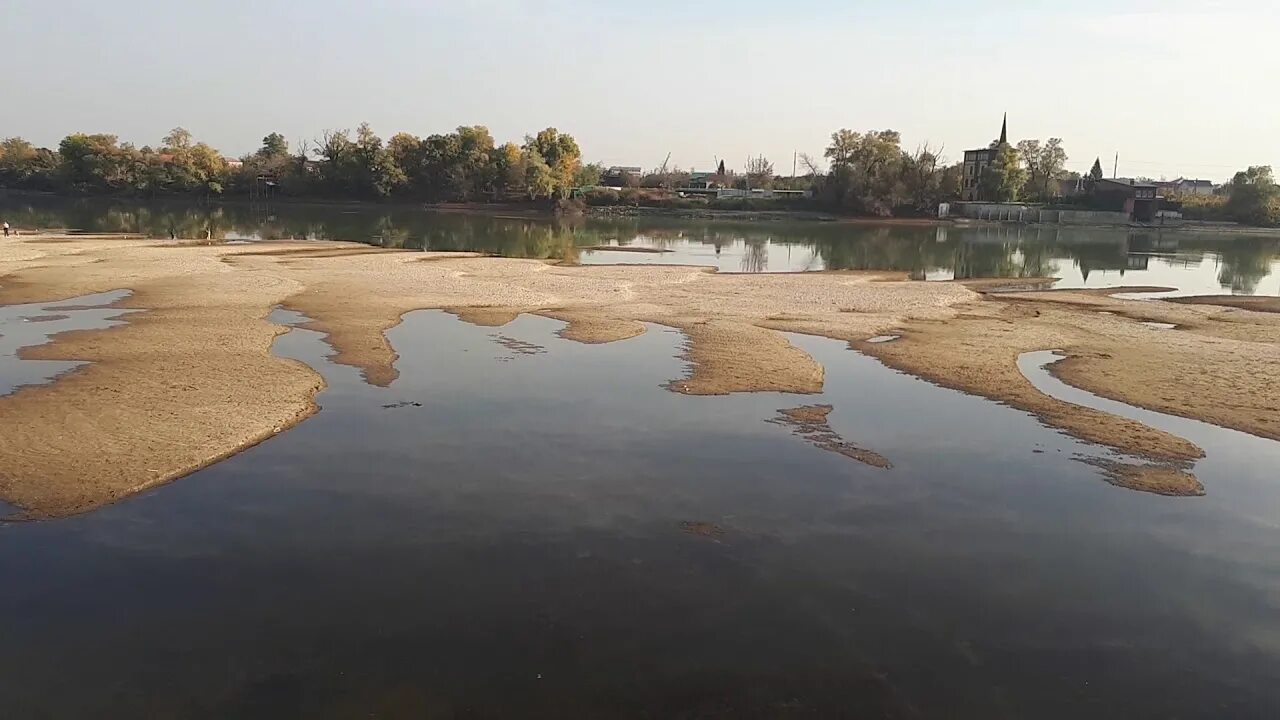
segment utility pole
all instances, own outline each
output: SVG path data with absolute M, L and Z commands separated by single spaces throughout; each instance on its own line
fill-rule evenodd
M 1118 151 L 1115 156 L 1115 163 L 1113 167 L 1113 179 L 1118 179 Z
M 796 178 L 797 165 L 798 151 L 793 150 L 793 168 L 792 179 Z

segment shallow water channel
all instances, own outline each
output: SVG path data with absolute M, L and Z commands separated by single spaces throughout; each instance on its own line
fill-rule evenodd
M 19 350 L 48 343 L 55 334 L 69 331 L 106 329 L 123 323 L 123 317 L 133 311 L 114 308 L 110 305 L 127 297 L 129 293 L 126 289 L 51 302 L 0 306 L 0 395 L 5 395 L 25 386 L 43 384 L 80 366 L 78 362 L 68 361 L 17 359 Z
M 401 376 L 388 388 L 370 387 L 350 368 L 329 364 L 321 335 L 296 329 L 277 340 L 277 352 L 315 366 L 328 379 L 319 414 L 284 434 L 191 476 L 81 517 L 0 526 L 0 690 L 7 717 L 345 718 L 350 717 L 946 717 L 950 718 L 1273 717 L 1280 706 L 1280 444 L 1202 425 L 1179 426 L 1209 454 L 1195 469 L 1208 495 L 1174 499 L 1114 487 L 1081 458 L 1108 454 L 1042 426 L 1028 414 L 899 374 L 831 339 L 790 337 L 827 367 L 824 394 L 687 397 L 661 388 L 684 372 L 680 334 L 657 326 L 631 340 L 592 347 L 559 339 L 556 321 L 525 315 L 503 328 L 474 327 L 443 313 L 421 310 L 390 332 Z M 779 418 L 780 409 L 829 404 L 828 431 L 891 462 L 887 470 L 820 446 Z M 1028 356 L 1023 370 L 1054 393 L 1074 392 L 1037 369 L 1052 357 Z M 16 363 L 0 357 L 0 378 Z

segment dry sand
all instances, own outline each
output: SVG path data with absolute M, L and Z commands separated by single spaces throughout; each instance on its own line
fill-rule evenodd
M 1280 315 L 1229 307 L 1118 300 L 1094 293 L 1009 293 L 983 296 L 960 283 L 901 282 L 894 274 L 848 273 L 733 275 L 680 266 L 553 266 L 541 261 L 388 251 L 351 243 L 287 243 L 187 246 L 132 237 L 28 236 L 0 243 L 0 303 L 47 301 L 124 288 L 134 291 L 124 305 L 142 310 L 118 328 L 58 336 L 53 343 L 31 350 L 31 357 L 88 360 L 92 364 L 53 383 L 0 398 L 0 497 L 39 517 L 81 512 L 192 471 L 287 427 L 311 413 L 322 381 L 313 370 L 269 352 L 278 328 L 264 319 L 276 304 L 305 313 L 334 347 L 333 361 L 359 369 L 368 382 L 384 386 L 394 382 L 396 354 L 384 335 L 406 312 L 423 308 L 445 308 L 467 321 L 496 328 L 529 311 L 565 321 L 561 336 L 580 342 L 613 342 L 643 333 L 647 322 L 679 328 L 687 337 L 688 376 L 671 380 L 670 389 L 695 395 L 754 391 L 821 392 L 824 368 L 776 331 L 794 331 L 847 340 L 895 368 L 1033 412 L 1046 423 L 1091 441 L 1163 461 L 1185 461 L 1202 455 L 1194 444 L 1137 423 L 1056 400 L 1037 392 L 1016 368 L 1020 352 L 1058 348 L 1069 356 L 1052 368 L 1070 383 L 1104 396 L 1273 438 L 1280 435 Z M 1143 325 L 1134 318 L 1176 323 L 1180 329 L 1161 332 Z M 903 339 L 878 345 L 862 341 L 891 331 Z

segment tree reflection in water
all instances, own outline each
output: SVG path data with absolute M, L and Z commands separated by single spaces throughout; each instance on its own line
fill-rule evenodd
M 20 227 L 74 228 L 92 232 L 122 232 L 167 237 L 171 227 L 181 239 L 344 239 L 406 249 L 469 251 L 513 257 L 579 261 L 579 248 L 610 244 L 654 246 L 677 250 L 706 249 L 695 258 L 674 253 L 645 262 L 695 262 L 723 256 L 728 268 L 746 272 L 789 270 L 854 270 L 899 271 L 914 279 L 1024 278 L 1056 276 L 1071 267 L 1085 283 L 1094 272 L 1133 273 L 1155 267 L 1209 273 L 1208 282 L 1237 293 L 1252 294 L 1280 268 L 1280 240 L 1271 238 L 1086 228 L 1013 226 L 961 227 L 868 226 L 842 223 L 786 222 L 744 222 L 654 217 L 547 219 L 433 213 L 407 206 L 281 204 L 267 206 L 241 203 L 214 205 L 98 199 L 72 200 L 38 197 L 0 201 L 6 220 Z

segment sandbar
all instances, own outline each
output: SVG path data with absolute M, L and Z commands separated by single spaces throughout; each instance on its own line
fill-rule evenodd
M 1280 439 L 1280 315 L 1246 309 L 1158 300 L 1125 300 L 1091 292 L 984 292 L 960 282 L 909 282 L 896 273 L 721 274 L 684 266 L 562 266 L 531 260 L 385 250 L 355 243 L 294 241 L 230 245 L 182 245 L 135 236 L 27 235 L 0 243 L 0 303 L 47 302 L 118 289 L 133 291 L 122 306 L 139 310 L 118 328 L 62 334 L 28 356 L 88 363 L 55 382 L 0 397 L 0 498 L 39 518 L 81 513 L 181 476 L 288 428 L 312 413 L 323 380 L 311 367 L 272 355 L 272 341 L 284 328 L 266 320 L 277 305 L 303 313 L 334 349 L 332 361 L 356 368 L 371 385 L 390 386 L 397 380 L 396 353 L 384 334 L 413 309 L 445 309 L 472 324 L 498 328 L 525 312 L 563 320 L 562 337 L 584 343 L 618 342 L 645 332 L 646 323 L 676 328 L 687 337 L 681 352 L 688 370 L 668 383 L 669 390 L 698 396 L 763 391 L 809 394 L 822 392 L 826 370 L 784 335 L 791 331 L 840 339 L 896 369 L 1028 411 L 1047 425 L 1100 445 L 1165 463 L 1184 463 L 1204 454 L 1193 443 L 1139 423 L 1058 400 L 1037 391 L 1016 367 L 1018 354 L 1058 348 L 1068 357 L 1051 370 L 1077 387 L 1127 403 Z M 888 344 L 864 342 L 888 332 L 902 337 Z M 1175 330 L 1155 330 L 1141 321 L 1173 323 Z

